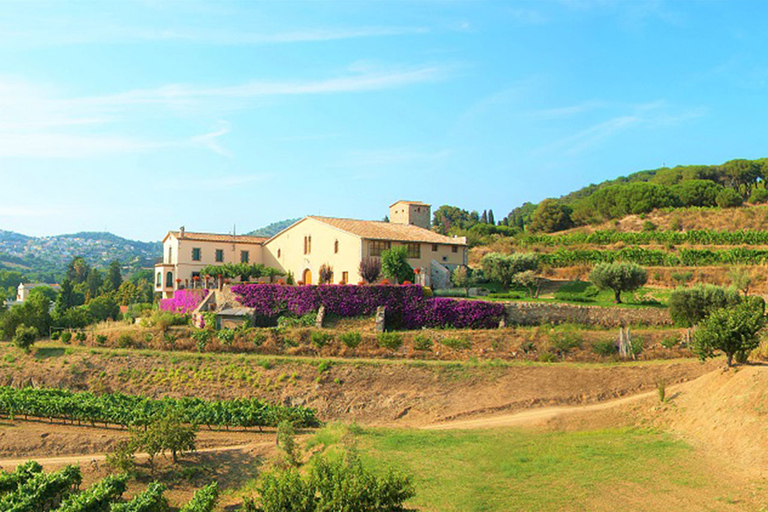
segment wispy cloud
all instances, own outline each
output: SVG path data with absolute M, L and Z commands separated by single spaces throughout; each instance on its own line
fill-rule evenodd
M 526 25 L 540 25 L 549 22 L 549 17 L 540 11 L 535 9 L 525 8 L 510 8 L 507 12 L 513 20 Z
M 536 110 L 525 113 L 524 117 L 533 120 L 550 120 L 566 118 L 593 111 L 606 105 L 604 102 L 596 101 L 587 101 L 580 103 L 564 107 L 560 107 Z
M 232 154 L 218 143 L 218 139 L 230 133 L 229 123 L 225 121 L 219 121 L 219 128 L 212 132 L 197 136 L 191 138 L 193 142 L 209 149 L 223 156 L 231 158 Z

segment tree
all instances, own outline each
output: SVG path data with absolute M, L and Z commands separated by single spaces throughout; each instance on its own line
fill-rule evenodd
M 112 291 L 117 291 L 120 287 L 123 281 L 121 273 L 121 268 L 119 263 L 117 260 L 113 260 L 108 268 L 106 277 L 104 285 L 107 292 Z
M 135 448 L 146 452 L 149 456 L 150 466 L 154 469 L 154 458 L 159 454 L 163 454 L 167 451 L 171 451 L 173 464 L 177 462 L 178 455 L 196 450 L 197 425 L 185 425 L 179 413 L 175 411 L 171 411 L 151 418 L 144 428 L 132 428 L 131 433 L 131 439 Z
M 514 276 L 513 281 L 514 283 L 527 289 L 530 298 L 538 298 L 540 287 L 541 287 L 542 279 L 534 270 L 528 270 L 519 273 Z
M 722 208 L 727 208 L 738 207 L 743 204 L 743 198 L 738 192 L 733 189 L 729 188 L 725 188 L 719 192 L 716 197 L 716 205 Z
M 96 297 L 99 295 L 105 283 L 101 271 L 95 268 L 91 268 L 88 273 L 86 280 L 86 301 Z
M 748 195 L 749 188 L 756 183 L 758 179 L 762 178 L 762 167 L 759 162 L 745 159 L 736 159 L 724 163 L 721 167 L 730 186 L 736 191 L 740 191 L 744 188 L 744 195 Z
M 531 253 L 514 253 L 510 255 L 505 255 L 498 253 L 490 253 L 483 257 L 481 264 L 483 270 L 487 278 L 500 284 L 505 289 L 509 288 L 516 274 L 529 270 L 538 270 L 540 264 L 538 255 Z
M 744 267 L 735 267 L 729 270 L 728 275 L 732 285 L 735 289 L 740 290 L 746 297 L 753 280 L 752 276 L 748 269 Z
M 552 199 L 545 199 L 537 207 L 532 216 L 529 229 L 534 232 L 541 232 L 550 233 L 567 229 L 573 227 L 573 222 L 571 218 L 572 208 L 557 201 Z
M 281 450 L 282 454 L 281 464 L 285 467 L 291 467 L 296 468 L 301 465 L 301 453 L 300 448 L 296 442 L 295 437 L 295 431 L 292 423 L 288 420 L 283 420 L 279 422 L 277 429 L 276 442 L 277 447 Z
M 467 228 L 471 227 L 470 222 L 470 213 L 466 210 L 453 206 L 447 205 L 443 205 L 433 212 L 432 226 L 434 230 L 442 234 L 447 235 L 453 227 L 460 228 Z
M 686 206 L 695 206 L 700 207 L 713 206 L 717 205 L 716 201 L 717 195 L 724 189 L 721 185 L 709 180 L 696 180 L 685 181 L 671 187 L 672 192 L 679 198 L 681 205 Z
M 602 263 L 595 266 L 590 274 L 589 279 L 598 289 L 609 289 L 613 290 L 616 304 L 621 304 L 621 292 L 633 291 L 644 285 L 647 281 L 647 274 L 645 268 L 633 263 L 616 262 L 612 263 Z
M 537 205 L 529 202 L 527 202 L 522 205 L 513 209 L 502 222 L 509 227 L 515 227 L 523 229 L 530 223 L 533 214 L 537 207 Z
M 484 224 L 488 224 L 488 219 L 487 210 L 484 210 L 480 218 L 480 223 Z
M 115 321 L 118 317 L 120 310 L 119 306 L 111 294 L 103 295 L 91 300 L 86 306 L 92 317 L 95 322 L 101 322 L 110 319 Z
M 57 298 L 57 293 L 52 287 L 48 286 L 37 286 L 31 290 L 29 296 L 35 295 L 37 294 L 42 295 L 47 298 L 50 302 L 54 302 Z
M 406 281 L 414 282 L 414 273 L 413 269 L 406 259 L 408 259 L 407 248 L 404 246 L 396 246 L 382 252 L 382 272 L 385 277 L 397 283 L 402 283 Z
M 90 267 L 83 256 L 76 257 L 69 263 L 66 274 L 66 278 L 72 281 L 76 285 L 85 282 L 89 273 Z
M 489 209 L 488 212 L 488 224 L 490 224 L 495 226 L 496 224 L 494 214 L 492 209 Z
M 382 267 L 380 259 L 369 257 L 364 257 L 359 264 L 359 273 L 363 280 L 370 284 L 374 283 L 380 276 Z
M 65 278 L 61 285 L 61 290 L 56 300 L 55 309 L 55 314 L 59 316 L 63 315 L 66 310 L 84 303 L 84 296 L 75 291 L 73 282 L 70 278 Z
M 760 339 L 759 333 L 765 325 L 764 308 L 765 304 L 763 300 L 754 296 L 733 307 L 715 310 L 704 321 L 694 335 L 694 350 L 702 360 L 713 357 L 716 350 L 725 352 L 727 367 L 731 366 L 734 355 L 743 354 L 745 358 L 748 353 L 759 345 Z
M 36 328 L 32 327 L 27 327 L 23 325 L 19 325 L 16 330 L 13 340 L 15 346 L 23 350 L 28 353 L 36 340 L 39 334 Z
M 466 266 L 462 265 L 456 267 L 453 271 L 451 275 L 451 280 L 454 286 L 465 289 L 465 294 L 468 298 L 469 294 L 469 289 L 472 285 L 474 281 L 472 274 L 472 270 Z
M 738 304 L 742 300 L 735 290 L 712 285 L 700 285 L 687 288 L 678 288 L 671 293 L 668 303 L 670 315 L 677 325 L 690 328 L 697 325 L 712 312 L 718 309 L 732 307 Z

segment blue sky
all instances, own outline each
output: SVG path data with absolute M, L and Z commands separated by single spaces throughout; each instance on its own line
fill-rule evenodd
M 242 2 L 137 0 L 44 2 L 0 1 L 0 228 L 38 236 L 88 230 L 108 230 L 131 239 L 158 240 L 170 228 L 220 232 L 244 232 L 278 220 L 310 214 L 381 219 L 393 201 L 404 198 L 481 210 L 492 207 L 498 219 L 523 202 L 564 194 L 587 184 L 648 168 L 767 156 L 768 33 L 764 29 L 768 2 L 558 0 L 529 2 L 479 1 Z

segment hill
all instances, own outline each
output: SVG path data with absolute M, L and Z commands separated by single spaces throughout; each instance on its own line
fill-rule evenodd
M 249 236 L 264 237 L 271 237 L 275 235 L 288 227 L 299 220 L 301 218 L 293 218 L 272 223 L 264 227 L 249 232 L 245 234 Z
M 42 237 L 32 237 L 13 232 L 0 230 L 0 269 L 9 269 L 21 271 L 28 279 L 52 282 L 58 280 L 65 271 L 68 263 L 74 256 L 83 256 L 89 264 L 98 267 L 107 267 L 112 260 L 119 260 L 126 273 L 153 266 L 155 259 L 162 256 L 162 246 L 160 242 L 145 242 L 129 240 L 107 232 L 88 232 Z

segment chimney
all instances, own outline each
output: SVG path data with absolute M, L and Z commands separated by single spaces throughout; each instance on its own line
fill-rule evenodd
M 185 234 L 185 228 L 186 227 L 182 226 L 180 228 L 180 238 L 183 238 Z

